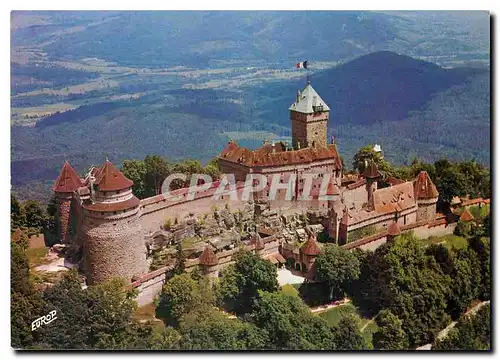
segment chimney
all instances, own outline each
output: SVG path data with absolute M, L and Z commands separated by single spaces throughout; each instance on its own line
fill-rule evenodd
M 334 144 L 334 137 L 332 134 L 331 139 L 331 144 Z
M 299 103 L 301 99 L 301 94 L 300 89 L 297 94 L 297 101 L 295 102 Z
M 273 141 L 271 145 L 272 147 L 272 153 L 275 153 L 275 142 Z

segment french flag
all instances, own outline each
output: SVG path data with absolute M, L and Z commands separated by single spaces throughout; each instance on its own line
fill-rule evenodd
M 302 61 L 304 62 L 300 62 L 296 64 L 296 68 L 303 68 L 307 69 L 308 63 L 308 61 Z

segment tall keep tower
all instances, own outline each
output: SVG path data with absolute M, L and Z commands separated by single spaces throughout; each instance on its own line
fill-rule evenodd
M 94 182 L 90 184 L 92 194 L 89 200 L 82 204 L 83 212 L 83 220 L 82 231 L 84 254 L 84 265 L 89 285 L 107 280 L 113 277 L 121 277 L 130 282 L 133 276 L 146 273 L 148 269 L 146 258 L 146 250 L 141 226 L 139 222 L 140 200 L 132 194 L 133 182 L 127 178 L 110 162 L 106 161 L 102 167 L 96 173 Z
M 313 88 L 309 82 L 303 91 L 297 93 L 297 101 L 289 107 L 292 126 L 292 142 L 295 149 L 307 147 L 327 147 L 327 127 L 330 109 Z
M 75 230 L 72 225 L 72 204 L 73 192 L 82 186 L 83 186 L 82 180 L 76 172 L 66 160 L 63 166 L 58 177 L 52 187 L 55 196 L 57 212 L 56 217 L 57 221 L 56 225 L 58 240 L 64 243 L 68 243 Z

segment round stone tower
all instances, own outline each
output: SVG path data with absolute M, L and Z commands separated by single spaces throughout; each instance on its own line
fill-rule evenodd
M 395 238 L 401 234 L 401 231 L 397 221 L 393 221 L 389 226 L 388 229 L 387 238 L 387 242 L 393 241 Z
M 132 194 L 133 182 L 127 178 L 110 162 L 106 161 L 102 167 L 95 173 L 95 180 L 89 184 L 91 188 L 90 200 L 82 204 L 83 223 L 82 228 L 84 255 L 84 264 L 89 284 L 99 283 L 114 277 L 120 277 L 130 282 L 134 276 L 138 276 L 147 272 L 146 249 L 142 229 L 139 222 L 140 200 Z
M 77 230 L 70 225 L 77 219 L 73 219 L 74 215 L 72 209 L 73 192 L 84 185 L 83 184 L 82 180 L 76 172 L 71 166 L 67 160 L 63 166 L 58 177 L 52 187 L 55 197 L 57 213 L 56 214 L 56 228 L 58 240 L 62 243 L 67 243 L 71 241 L 72 235 L 74 235 Z
M 199 258 L 199 264 L 201 267 L 204 275 L 209 278 L 214 278 L 218 277 L 218 264 L 219 262 L 217 257 L 209 245 L 207 245 L 202 253 Z
M 254 249 L 256 254 L 260 255 L 264 252 L 265 248 L 265 245 L 261 237 L 257 231 L 253 236 L 252 241 L 252 242 L 254 245 Z
M 417 221 L 424 221 L 422 220 L 430 221 L 435 220 L 436 214 L 436 205 L 438 198 L 439 194 L 436 187 L 430 178 L 426 171 L 421 171 L 418 175 L 414 183 L 414 195 L 418 206 L 417 215 Z
M 374 201 L 373 194 L 377 189 L 377 180 L 380 175 L 377 165 L 374 161 L 370 161 L 365 163 L 364 177 L 366 178 L 367 201 L 368 209 L 370 210 L 374 210 Z
M 310 234 L 306 242 L 300 249 L 301 256 L 302 262 L 301 268 L 303 273 L 306 273 L 307 278 L 314 278 L 314 270 L 313 266 L 317 256 L 321 253 L 321 249 L 318 243 L 314 234 Z

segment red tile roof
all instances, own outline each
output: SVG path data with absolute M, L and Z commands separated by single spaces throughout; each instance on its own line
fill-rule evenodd
M 350 190 L 357 188 L 361 186 L 366 185 L 366 179 L 364 178 L 362 178 L 352 183 L 347 185 L 347 188 Z
M 96 179 L 95 183 L 98 187 L 100 191 L 111 191 L 122 190 L 133 186 L 133 181 L 132 181 L 124 176 L 110 161 L 106 160 L 103 166 L 96 175 Z
M 219 155 L 219 159 L 244 165 L 249 167 L 258 166 L 275 166 L 296 164 L 309 163 L 320 160 L 334 159 L 337 170 L 342 168 L 339 155 L 335 144 L 328 144 L 327 147 L 311 147 L 295 150 L 285 151 L 284 147 L 280 146 L 275 146 L 275 152 L 269 151 L 270 145 L 266 145 L 256 150 L 252 151 L 243 147 L 239 147 L 235 142 L 230 141 L 223 151 Z
M 427 199 L 438 198 L 439 194 L 436 187 L 430 178 L 426 171 L 421 171 L 418 175 L 415 181 L 414 186 L 414 193 L 417 200 L 422 199 Z
M 386 182 L 392 186 L 404 183 L 405 181 L 401 179 L 390 176 L 386 179 Z
M 483 202 L 483 199 L 481 198 L 473 198 L 475 199 L 470 199 L 464 200 L 462 201 L 461 206 L 468 206 L 478 204 Z
M 400 235 L 401 233 L 401 231 L 397 222 L 395 221 L 391 223 L 388 228 L 388 235 L 395 236 Z
M 467 208 L 461 214 L 459 219 L 466 222 L 474 220 L 474 218 L 473 216 Z
M 83 185 L 83 182 L 75 170 L 71 166 L 67 160 L 63 166 L 58 177 L 54 183 L 52 188 L 54 192 L 67 193 L 74 191 Z
M 398 211 L 399 212 L 416 205 L 413 192 L 413 187 L 411 182 L 405 182 L 405 183 L 376 190 L 373 195 L 374 209 L 377 213 L 384 214 Z
M 335 183 L 331 182 L 328 184 L 327 191 L 326 195 L 339 195 L 340 193 L 340 191 L 338 187 Z
M 300 248 L 300 250 L 303 254 L 311 256 L 316 256 L 320 254 L 321 250 L 321 249 L 317 241 L 315 236 L 311 234 L 308 239 L 306 243 Z
M 218 259 L 214 252 L 213 251 L 210 246 L 207 245 L 203 251 L 199 258 L 199 264 L 202 265 L 209 266 L 213 266 L 218 264 Z

